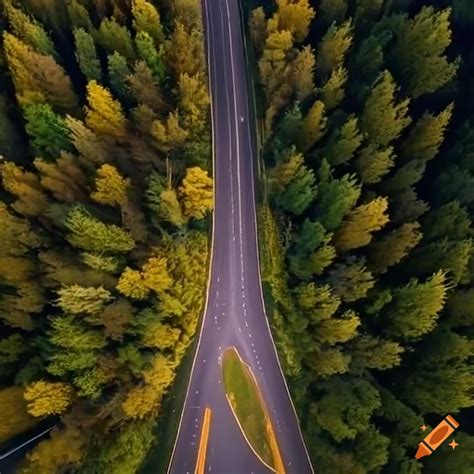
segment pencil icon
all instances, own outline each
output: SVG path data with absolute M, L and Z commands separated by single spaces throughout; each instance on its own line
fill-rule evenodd
M 415 455 L 416 459 L 431 455 L 459 426 L 459 424 L 451 415 L 447 415 L 419 444 L 418 449 Z

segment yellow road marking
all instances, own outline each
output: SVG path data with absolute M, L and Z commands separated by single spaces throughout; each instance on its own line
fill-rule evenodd
M 204 474 L 207 448 L 209 437 L 210 427 L 212 412 L 211 408 L 206 408 L 204 414 L 203 422 L 200 441 L 195 472 L 195 474 Z

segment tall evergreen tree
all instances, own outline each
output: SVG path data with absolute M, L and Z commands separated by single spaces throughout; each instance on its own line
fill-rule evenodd
M 82 28 L 73 30 L 76 50 L 76 57 L 82 72 L 88 81 L 92 81 L 94 80 L 100 82 L 102 73 L 100 63 L 98 59 L 93 37 Z

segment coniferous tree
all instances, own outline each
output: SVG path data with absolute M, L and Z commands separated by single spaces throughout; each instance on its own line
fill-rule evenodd
M 399 154 L 402 158 L 411 160 L 418 159 L 428 161 L 435 157 L 443 141 L 446 128 L 449 123 L 452 113 L 453 108 L 452 104 L 435 116 L 427 113 L 417 122 L 406 139 L 402 141 L 400 148 Z
M 363 140 L 363 136 L 360 132 L 358 125 L 358 120 L 353 116 L 349 116 L 343 125 L 333 132 L 322 151 L 323 155 L 329 162 L 333 166 L 339 165 L 351 160 L 354 154 L 359 147 Z
M 440 271 L 422 283 L 414 279 L 402 287 L 398 288 L 393 294 L 393 299 L 386 311 L 386 316 L 390 333 L 405 340 L 416 339 L 434 329 L 439 315 L 445 304 L 449 287 L 449 283 L 444 272 Z
M 352 43 L 352 29 L 350 21 L 347 21 L 339 26 L 333 24 L 330 26 L 320 43 L 317 53 L 318 60 L 316 72 L 323 80 L 327 80 L 332 72 L 343 65 L 345 56 Z
M 127 194 L 130 184 L 130 180 L 123 177 L 114 166 L 106 164 L 100 167 L 97 172 L 97 177 L 95 182 L 96 190 L 91 194 L 91 198 L 102 204 L 115 205 L 123 206 L 128 200 Z
M 93 27 L 87 9 L 77 0 L 72 0 L 67 4 L 67 8 L 69 19 L 73 28 L 82 28 L 86 31 L 91 32 Z
M 81 206 L 73 206 L 69 212 L 65 224 L 70 233 L 68 234 L 67 239 L 72 245 L 87 251 L 100 252 L 122 253 L 130 251 L 134 245 L 132 238 L 127 233 L 117 226 L 106 224 L 96 219 Z
M 95 32 L 95 36 L 96 40 L 107 52 L 111 54 L 116 51 L 125 57 L 129 60 L 133 60 L 136 56 L 130 32 L 125 27 L 121 25 L 113 18 L 104 18 L 100 24 L 99 30 Z
M 334 264 L 329 272 L 327 280 L 335 294 L 339 296 L 343 301 L 352 302 L 365 297 L 368 291 L 374 284 L 374 280 L 371 272 L 367 270 L 364 259 L 358 259 L 351 257 L 343 263 Z
M 372 143 L 369 143 L 361 149 L 356 160 L 355 159 L 354 166 L 358 175 L 364 184 L 374 184 L 380 181 L 384 176 L 388 174 L 395 164 L 395 159 L 393 151 L 393 147 L 379 148 Z
M 316 203 L 316 207 L 321 224 L 329 231 L 334 231 L 339 227 L 346 214 L 354 207 L 358 200 L 361 193 L 361 188 L 356 179 L 355 176 L 345 175 L 340 179 L 336 179 L 332 177 L 328 165 L 323 163 L 320 172 L 318 187 L 319 192 Z
M 361 204 L 349 213 L 343 222 L 339 230 L 335 236 L 334 243 L 338 250 L 345 251 L 367 245 L 372 239 L 372 233 L 381 229 L 389 222 L 389 218 L 386 213 L 388 206 L 387 198 L 379 197 L 365 204 Z
M 88 81 L 96 81 L 100 82 L 102 73 L 100 62 L 98 59 L 93 37 L 87 31 L 82 28 L 74 29 L 74 35 L 77 61 L 82 72 Z
M 56 114 L 48 104 L 36 104 L 25 107 L 24 112 L 26 123 L 25 129 L 30 137 L 33 146 L 36 153 L 45 158 L 49 158 L 53 159 L 58 157 L 62 151 L 71 151 L 71 142 L 69 136 L 69 131 L 66 122 L 60 115 Z
M 343 21 L 347 13 L 348 7 L 346 0 L 321 0 L 319 7 L 319 13 L 327 24 L 331 24 L 334 22 L 339 23 Z
M 12 31 L 16 37 L 22 40 L 40 54 L 56 56 L 56 54 L 53 42 L 41 24 L 40 24 L 20 9 L 15 7 L 10 0 L 5 0 L 3 7 Z
M 449 23 L 451 8 L 436 12 L 432 6 L 423 8 L 415 17 L 410 19 L 405 14 L 394 24 L 395 43 L 390 54 L 392 60 L 407 92 L 415 98 L 425 93 L 433 92 L 444 85 L 454 77 L 458 66 L 456 62 L 449 62 L 445 55 L 445 51 L 451 42 L 451 31 Z
M 127 97 L 127 78 L 131 72 L 127 62 L 126 58 L 116 51 L 114 53 L 108 56 L 108 71 L 110 86 L 112 90 L 118 97 L 122 99 Z
M 316 100 L 311 107 L 304 118 L 301 122 L 301 128 L 297 138 L 299 148 L 304 152 L 312 148 L 324 135 L 326 133 L 327 119 L 325 115 L 325 107 L 323 102 Z
M 108 90 L 99 85 L 95 80 L 88 84 L 87 89 L 88 94 L 87 96 L 89 105 L 86 109 L 86 125 L 100 136 L 106 138 L 110 138 L 119 141 L 124 139 L 127 132 L 126 130 L 127 122 L 122 110 L 120 103 L 114 99 Z
M 347 70 L 343 67 L 338 67 L 332 71 L 330 76 L 320 90 L 321 95 L 321 99 L 328 111 L 334 109 L 340 105 L 345 96 L 345 87 L 348 76 Z
M 411 120 L 408 115 L 408 99 L 395 103 L 396 86 L 392 76 L 389 71 L 384 71 L 379 77 L 364 105 L 360 123 L 361 130 L 366 133 L 370 140 L 378 146 L 385 147 L 398 138 L 405 127 L 410 124 Z
M 301 214 L 313 201 L 316 194 L 315 178 L 313 172 L 304 165 L 304 160 L 302 154 L 290 153 L 287 159 L 278 164 L 273 170 L 272 189 L 276 196 L 276 201 L 278 206 L 297 215 Z
M 18 101 L 22 105 L 46 102 L 62 111 L 74 111 L 77 107 L 77 98 L 74 92 L 70 79 L 66 74 L 62 67 L 58 65 L 52 57 L 39 54 L 31 49 L 27 45 L 10 33 L 4 31 L 4 49 L 7 62 L 15 87 Z
M 153 4 L 145 0 L 133 0 L 132 5 L 133 25 L 137 33 L 141 31 L 145 32 L 153 39 L 155 46 L 159 46 L 164 40 L 164 36 L 163 27 L 161 23 L 160 14 Z
M 157 49 L 154 44 L 151 36 L 146 31 L 139 31 L 135 39 L 138 56 L 143 60 L 150 69 L 155 77 L 161 82 L 165 82 L 165 69 L 163 57 L 164 53 L 163 46 Z
M 265 13 L 262 7 L 254 8 L 250 13 L 249 24 L 249 28 L 253 43 L 258 51 L 260 52 L 263 50 L 267 34 L 267 30 L 266 23 Z

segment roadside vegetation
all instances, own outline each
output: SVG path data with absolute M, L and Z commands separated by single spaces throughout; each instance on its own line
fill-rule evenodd
M 451 472 L 470 473 L 474 464 L 474 428 L 467 412 L 474 406 L 474 252 L 472 219 L 474 210 L 473 58 L 470 50 L 474 13 L 468 1 L 406 0 L 383 1 L 351 0 L 279 0 L 255 3 L 248 13 L 248 33 L 253 41 L 251 58 L 256 56 L 256 95 L 265 99 L 259 111 L 266 194 L 259 211 L 261 260 L 267 308 L 280 356 L 296 405 L 315 468 L 323 474 L 355 474 L 374 473 L 413 474 L 422 472 L 423 464 L 414 460 L 414 451 L 422 436 L 421 425 L 435 425 L 449 412 L 462 424 L 456 439 L 464 449 L 443 448 L 425 462 L 427 471 L 433 474 Z
M 222 355 L 222 371 L 224 387 L 227 399 L 244 435 L 254 451 L 264 463 L 279 472 L 284 472 L 283 467 L 276 436 L 264 400 L 251 369 L 244 362 L 235 348 L 227 348 Z
M 194 336 L 203 305 L 206 281 L 208 244 L 208 218 L 213 204 L 210 170 L 209 100 L 200 2 L 196 0 L 173 0 L 158 2 L 143 0 L 0 0 L 0 333 L 0 443 L 30 428 L 43 418 L 59 414 L 61 420 L 49 439 L 42 441 L 28 456 L 21 472 L 38 474 L 60 472 L 131 474 L 137 472 L 152 444 L 162 402 L 174 379 L 175 373 Z

